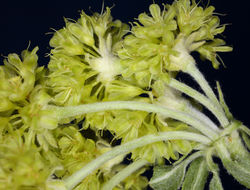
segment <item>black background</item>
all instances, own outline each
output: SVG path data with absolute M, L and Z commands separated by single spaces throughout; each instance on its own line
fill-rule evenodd
M 56 29 L 61 29 L 64 25 L 63 17 L 75 19 L 79 17 L 80 10 L 83 10 L 89 14 L 92 12 L 101 12 L 103 0 L 88 0 L 75 1 L 77 0 L 61 1 L 57 0 L 45 1 L 40 0 L 34 1 L 8 1 L 0 0 L 0 64 L 2 64 L 3 57 L 10 53 L 19 53 L 24 49 L 26 49 L 30 40 L 31 44 L 30 49 L 38 45 L 39 47 L 39 65 L 47 64 L 48 60 L 44 55 L 49 52 L 49 47 L 48 42 L 52 35 L 45 33 L 52 32 L 51 28 Z M 215 6 L 217 13 L 227 14 L 221 17 L 221 23 L 225 23 L 229 24 L 224 34 L 226 42 L 234 47 L 234 52 L 220 54 L 227 68 L 222 67 L 218 70 L 214 70 L 208 62 L 200 62 L 198 66 L 213 87 L 215 87 L 215 81 L 219 79 L 226 101 L 230 108 L 235 118 L 245 123 L 245 125 L 250 126 L 250 116 L 249 111 L 250 107 L 249 92 L 250 74 L 249 70 L 250 44 L 249 20 L 250 18 L 249 9 L 245 1 L 211 0 L 210 4 Z M 104 0 L 106 6 L 114 6 L 112 10 L 112 14 L 115 19 L 119 19 L 125 22 L 133 21 L 133 18 L 137 17 L 140 12 L 148 12 L 148 6 L 154 1 L 148 0 Z M 222 171 L 223 183 L 225 190 L 229 190 L 233 189 L 238 190 L 247 189 L 237 184 L 235 180 Z M 168 0 L 154 0 L 157 4 L 172 2 Z M 199 3 L 206 5 L 208 0 L 204 0 Z

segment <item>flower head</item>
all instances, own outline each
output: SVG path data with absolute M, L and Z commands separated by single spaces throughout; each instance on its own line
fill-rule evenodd
M 37 64 L 38 56 L 35 54 L 38 50 L 38 46 L 31 51 L 25 50 L 21 53 L 21 58 L 16 54 L 9 54 L 8 57 L 4 61 L 4 66 L 0 66 L 0 96 L 1 100 L 0 107 L 0 112 L 3 112 L 13 110 L 17 106 L 17 102 L 25 102 L 25 100 L 34 87 L 35 83 L 35 79 Z
M 134 22 L 130 34 L 126 36 L 123 42 L 123 48 L 117 51 L 124 69 L 122 73 L 123 77 L 130 81 L 137 82 L 138 85 L 144 87 L 150 87 L 154 80 L 159 79 L 161 74 L 166 74 L 173 71 L 184 71 L 187 65 L 195 62 L 190 53 L 194 51 L 200 52 L 201 56 L 211 61 L 214 67 L 218 68 L 219 63 L 216 52 L 223 52 L 232 51 L 231 47 L 225 45 L 224 41 L 215 37 L 218 34 L 222 33 L 225 29 L 225 25 L 220 25 L 218 17 L 213 15 L 214 7 L 210 6 L 206 8 L 203 8 L 194 1 L 186 0 L 178 0 L 171 5 L 165 4 L 163 11 L 157 4 L 152 4 L 149 8 L 150 14 L 143 13 L 138 16 L 138 22 Z

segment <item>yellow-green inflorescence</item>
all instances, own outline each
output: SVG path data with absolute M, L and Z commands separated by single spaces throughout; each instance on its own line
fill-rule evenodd
M 53 103 L 59 106 L 71 106 L 96 102 L 122 100 L 132 100 L 150 103 L 154 101 L 154 92 L 139 83 L 145 81 L 140 77 L 135 82 L 124 76 L 124 72 L 128 69 L 120 55 L 122 50 L 126 51 L 126 40 L 130 35 L 123 40 L 129 29 L 127 25 L 118 20 L 113 21 L 108 7 L 102 15 L 96 14 L 89 16 L 82 12 L 80 18 L 74 22 L 65 19 L 66 24 L 65 28 L 55 32 L 49 44 L 54 48 L 51 52 L 51 59 L 48 66 L 50 72 L 48 76 L 47 84 L 50 94 L 54 97 Z M 167 131 L 176 130 L 176 127 L 167 125 L 167 123 L 160 120 L 158 115 L 154 115 L 139 111 L 133 111 L 124 110 L 120 111 L 109 111 L 85 114 L 84 128 L 90 128 L 97 132 L 100 130 L 109 130 L 117 140 L 121 138 L 123 143 L 148 134 L 156 133 L 160 131 Z M 145 158 L 153 163 L 162 157 L 177 159 L 178 157 L 175 146 L 179 147 L 180 144 L 173 142 L 164 143 L 160 142 L 155 144 L 149 145 L 148 153 L 137 150 L 133 152 L 133 158 Z M 136 60 L 135 64 L 125 61 L 132 66 L 144 69 L 145 65 L 141 64 Z M 163 79 L 167 80 L 169 76 L 161 76 L 161 71 L 155 71 Z M 187 153 L 192 149 L 190 145 L 186 152 Z M 141 73 L 136 70 L 131 69 L 132 72 Z M 140 97 L 143 93 L 147 97 Z M 151 51 L 150 46 L 147 51 Z M 155 65 L 159 65 L 157 60 Z M 151 150 L 155 153 L 151 155 Z M 158 85 L 154 85 L 156 89 Z
M 153 4 L 149 7 L 149 14 L 145 13 L 140 14 L 130 30 L 128 25 L 113 19 L 109 8 L 102 14 L 94 13 L 91 17 L 81 11 L 80 17 L 76 22 L 65 18 L 65 27 L 55 32 L 50 42 L 51 49 L 48 67 L 38 67 L 37 47 L 31 51 L 25 50 L 20 57 L 16 54 L 9 54 L 0 70 L 0 189 L 67 189 L 61 180 L 66 179 L 87 164 L 106 152 L 112 150 L 113 141 L 120 140 L 122 144 L 146 135 L 156 134 L 160 132 L 183 131 L 199 133 L 197 130 L 182 122 L 154 113 L 136 110 L 113 110 L 87 114 L 61 119 L 51 106 L 66 107 L 98 102 L 117 101 L 134 101 L 158 105 L 183 112 L 190 106 L 195 106 L 178 92 L 167 85 L 170 79 L 175 77 L 178 71 L 185 71 L 187 65 L 194 60 L 189 53 L 196 51 L 204 58 L 210 60 L 216 69 L 219 65 L 217 53 L 231 51 L 230 47 L 226 46 L 224 41 L 215 36 L 224 31 L 226 25 L 220 25 L 218 17 L 213 15 L 214 7 L 201 8 L 195 1 L 183 0 L 178 0 L 171 5 L 165 4 L 161 10 L 160 6 Z M 171 160 L 177 160 L 183 155 L 187 155 L 196 147 L 197 143 L 185 140 L 169 140 L 150 144 L 132 151 L 131 160 L 145 159 L 152 164 L 164 164 L 164 159 Z M 123 162 L 125 155 L 113 159 L 91 174 L 75 187 L 76 190 L 97 190 L 113 176 L 125 167 Z M 143 167 L 118 185 L 114 189 L 144 189 L 147 185 L 147 178 L 141 175 L 147 168 Z M 109 131 L 109 139 L 105 142 L 103 134 Z M 95 134 L 90 137 L 89 131 Z
M 218 68 L 219 64 L 217 52 L 224 52 L 231 51 L 231 47 L 225 46 L 225 42 L 221 39 L 214 37 L 218 34 L 222 33 L 225 29 L 225 25 L 220 25 L 219 18 L 213 15 L 214 7 L 210 6 L 204 9 L 192 0 L 192 4 L 189 0 L 180 0 L 175 2 L 171 5 L 165 5 L 163 10 L 156 4 L 152 4 L 149 8 L 150 14 L 144 13 L 140 14 L 137 20 L 132 27 L 131 34 L 126 36 L 123 42 L 123 48 L 118 51 L 118 54 L 121 59 L 121 63 L 125 68 L 123 71 L 122 75 L 128 80 L 137 82 L 141 87 L 150 87 L 152 83 L 152 80 L 159 80 L 162 73 L 170 73 L 173 71 L 178 71 L 185 70 L 186 65 L 193 60 L 189 53 L 195 51 L 199 52 L 202 57 L 211 61 L 214 67 Z

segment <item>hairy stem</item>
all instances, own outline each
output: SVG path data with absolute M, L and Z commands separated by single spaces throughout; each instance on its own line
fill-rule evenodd
M 195 117 L 204 123 L 209 127 L 215 131 L 219 133 L 220 131 L 218 127 L 214 123 L 211 119 L 201 112 L 193 107 L 192 106 L 188 106 L 188 108 L 186 108 L 186 112 L 187 110 L 191 115 Z
M 148 112 L 152 112 L 161 114 L 164 116 L 172 118 L 181 121 L 190 125 L 201 132 L 202 133 L 212 139 L 214 139 L 218 138 L 218 134 L 198 119 L 193 117 L 193 116 L 188 113 L 183 112 L 174 110 L 158 105 L 151 104 L 134 101 L 113 101 L 111 102 L 104 102 L 88 104 L 85 104 L 77 106 L 60 107 L 54 106 L 50 106 L 49 109 L 51 109 L 55 111 L 58 115 L 59 119 L 66 118 L 83 114 L 96 112 L 110 110 L 117 110 L 124 109 L 135 110 L 139 110 Z
M 105 153 L 94 160 L 92 161 L 81 169 L 65 180 L 65 183 L 68 189 L 70 190 L 72 189 L 87 176 L 92 172 L 97 169 L 106 162 L 112 159 L 121 154 L 127 153 L 139 147 L 145 146 L 145 145 L 160 141 L 165 141 L 173 139 L 182 139 L 194 141 L 202 143 L 207 145 L 211 143 L 211 140 L 204 136 L 195 133 L 179 131 L 175 131 L 171 132 L 164 132 L 160 133 L 157 135 L 147 135 L 137 139 L 118 146 L 113 148 L 112 150 Z
M 240 129 L 245 132 L 249 137 L 250 135 L 250 129 L 244 125 L 242 125 L 241 124 Z
M 122 181 L 125 179 L 137 170 L 144 166 L 145 165 L 149 163 L 145 160 L 141 159 L 136 161 L 135 161 L 131 164 L 126 167 L 114 176 L 106 183 L 104 185 L 102 188 L 102 190 L 111 190 Z
M 191 97 L 196 100 L 204 106 L 217 118 L 220 123 L 220 125 L 227 125 L 228 122 L 222 109 L 215 105 L 214 102 L 213 102 L 205 96 L 196 90 L 183 83 L 178 81 L 178 80 L 172 78 L 168 84 L 171 87 Z
M 223 110 L 215 94 L 206 80 L 202 74 L 195 65 L 196 64 L 189 63 L 191 64 L 188 64 L 184 72 L 185 72 L 191 75 L 200 86 L 209 99 L 212 101 L 217 108 L 218 109 L 219 109 L 222 114 L 223 112 L 223 116 L 221 116 L 221 120 L 223 117 L 223 121 L 222 126 L 224 127 L 228 125 L 229 123 L 228 119 L 227 119 Z

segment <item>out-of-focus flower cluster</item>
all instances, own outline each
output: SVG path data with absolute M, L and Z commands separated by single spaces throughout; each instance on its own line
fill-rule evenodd
M 36 54 L 38 47 L 31 51 L 23 50 L 21 58 L 16 54 L 9 54 L 8 58 L 4 61 L 4 65 L 0 66 L 1 76 L 0 97 L 1 95 L 0 126 L 0 189 L 9 189 L 13 190 L 24 189 L 55 189 L 64 188 L 62 183 L 57 179 L 63 179 L 69 176 L 89 162 L 105 152 L 112 149 L 110 144 L 104 148 L 97 145 L 97 141 L 84 136 L 80 131 L 77 123 L 71 124 L 66 121 L 60 121 L 55 113 L 48 108 L 49 105 L 54 104 L 53 96 L 49 95 L 49 91 L 46 85 L 47 75 L 48 71 L 42 67 L 37 67 L 37 62 L 38 58 Z M 75 189 L 99 189 L 104 182 L 112 177 L 115 173 L 110 171 L 114 164 L 118 165 L 122 160 L 121 158 L 119 162 L 109 163 L 109 165 L 87 177 L 83 182 L 78 185 Z M 135 187 L 138 188 L 145 183 L 139 182 L 146 179 L 134 174 L 139 184 Z M 121 189 L 130 182 L 125 182 L 120 187 Z M 107 175 L 103 176 L 104 171 Z M 130 187 L 135 186 L 130 184 Z

